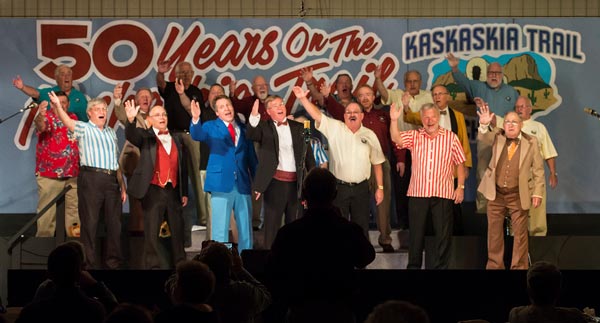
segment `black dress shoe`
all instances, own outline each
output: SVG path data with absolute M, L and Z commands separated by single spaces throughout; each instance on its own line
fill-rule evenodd
M 392 245 L 391 244 L 387 244 L 379 243 L 379 244 L 383 249 L 383 253 L 394 253 L 395 251 Z

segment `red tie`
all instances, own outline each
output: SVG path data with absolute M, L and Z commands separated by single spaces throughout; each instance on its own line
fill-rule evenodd
M 236 135 L 235 130 L 232 123 L 229 123 L 228 128 L 230 135 L 234 144 L 235 147 L 235 141 Z
M 159 130 L 158 135 L 168 135 L 169 133 L 169 131 L 167 130 Z
M 282 122 L 277 122 L 277 126 L 286 125 L 288 124 L 287 120 L 286 120 Z

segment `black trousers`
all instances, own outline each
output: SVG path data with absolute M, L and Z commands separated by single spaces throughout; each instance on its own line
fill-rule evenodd
M 116 175 L 111 175 L 82 169 L 78 177 L 78 205 L 81 224 L 81 235 L 80 240 L 84 247 L 87 264 L 90 269 L 100 269 L 99 263 L 96 256 L 96 235 L 99 219 L 103 215 L 107 233 L 106 238 L 103 266 L 107 268 L 114 269 L 120 267 L 122 261 L 121 246 L 121 225 L 122 205 L 119 186 Z
M 368 232 L 369 228 L 369 213 L 370 197 L 368 180 L 365 180 L 360 183 L 354 185 L 342 184 L 338 182 L 336 199 L 334 201 L 334 205 L 340 209 L 343 216 L 356 223 L 362 228 L 366 237 L 369 238 Z
M 300 209 L 300 205 L 297 194 L 297 182 L 286 182 L 272 179 L 263 196 L 264 224 L 264 248 L 269 250 L 282 223 L 282 213 L 284 216 L 285 225 L 297 219 Z
M 453 200 L 436 197 L 427 198 L 409 197 L 409 220 L 411 224 L 409 234 L 409 254 L 408 269 L 420 269 L 422 265 L 422 253 L 424 249 L 425 236 L 428 214 L 430 214 L 435 236 L 435 246 L 437 251 L 435 255 L 434 269 L 447 269 L 450 257 L 450 253 L 453 225 Z
M 148 191 L 142 200 L 142 207 L 144 214 L 144 230 L 145 234 L 144 253 L 144 260 L 146 269 L 155 269 L 164 268 L 167 266 L 161 266 L 161 259 L 168 263 L 168 257 L 160 254 L 159 241 L 159 234 L 160 226 L 165 216 L 171 232 L 171 258 L 173 265 L 186 258 L 184 246 L 184 223 L 182 214 L 183 209 L 180 196 L 178 189 L 173 188 L 170 182 L 164 188 L 150 184 Z

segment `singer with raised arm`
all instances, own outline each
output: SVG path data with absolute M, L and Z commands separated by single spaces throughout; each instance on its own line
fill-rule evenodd
M 217 119 L 205 122 L 201 122 L 200 118 L 201 110 L 198 102 L 192 99 L 191 106 L 192 119 L 190 127 L 190 134 L 193 139 L 207 144 L 210 150 L 204 187 L 205 191 L 211 193 L 212 217 L 211 235 L 213 240 L 221 242 L 229 242 L 230 215 L 233 210 L 238 232 L 238 250 L 252 249 L 253 243 L 251 217 L 252 212 L 251 201 L 251 179 L 254 175 L 256 166 L 256 156 L 252 142 L 246 138 L 246 126 L 240 122 L 236 121 L 236 113 L 229 97 L 222 95 L 215 98 L 215 103 Z
M 503 128 L 491 128 L 490 124 L 494 116 L 487 104 L 482 104 L 478 112 L 479 122 L 478 140 L 484 145 L 492 147 L 492 157 L 479 185 L 478 189 L 488 201 L 487 213 L 488 225 L 488 258 L 486 269 L 504 269 L 504 246 L 503 225 L 506 212 L 510 217 L 514 240 L 511 265 L 510 269 L 527 269 L 529 265 L 528 260 L 528 239 L 527 222 L 529 209 L 540 205 L 545 185 L 544 178 L 544 166 L 536 138 L 522 132 L 523 122 L 517 113 L 513 111 L 508 112 L 504 117 Z
M 307 154 L 303 156 L 304 145 L 309 145 L 304 142 L 304 129 L 302 123 L 287 119 L 285 106 L 282 98 L 276 95 L 270 95 L 264 101 L 266 113 L 270 116 L 270 120 L 264 120 L 259 112 L 259 100 L 255 100 L 249 119 L 249 126 L 247 130 L 247 137 L 251 140 L 260 143 L 260 148 L 258 155 L 258 165 L 253 184 L 253 192 L 255 200 L 263 196 L 264 224 L 264 247 L 269 249 L 282 223 L 282 214 L 286 225 L 299 217 L 300 205 L 298 198 L 298 192 L 301 188 L 302 179 L 298 177 L 304 167 L 309 170 L 315 166 L 315 161 L 311 149 L 306 149 Z
M 373 173 L 376 181 L 375 200 L 377 205 L 383 202 L 384 196 L 384 189 L 382 165 L 386 160 L 377 137 L 373 131 L 363 126 L 364 110 L 360 104 L 353 102 L 348 104 L 344 111 L 344 123 L 326 116 L 307 98 L 308 92 L 297 86 L 292 90 L 310 116 L 315 120 L 317 129 L 328 139 L 330 156 L 330 169 L 337 180 L 337 195 L 333 204 L 341 209 L 342 215 L 361 226 L 366 237 L 368 237 L 369 211 L 370 198 L 369 189 L 369 179 Z
M 54 92 L 50 92 L 49 96 L 52 103 L 53 111 L 67 128 L 73 132 L 79 146 L 80 158 L 80 171 L 77 182 L 78 186 L 78 206 L 81 223 L 81 242 L 83 243 L 89 268 L 99 269 L 101 267 L 97 259 L 96 238 L 98 223 L 100 218 L 104 219 L 105 225 L 107 231 L 103 267 L 110 269 L 116 269 L 121 267 L 122 258 L 121 253 L 121 220 L 122 204 L 126 199 L 126 193 L 121 184 L 118 175 L 118 143 L 116 133 L 107 123 L 107 103 L 102 99 L 95 99 L 88 102 L 87 114 L 89 118 L 88 122 L 72 120 L 63 109 L 59 98 Z
M 413 160 L 409 187 L 407 193 L 410 228 L 409 237 L 409 258 L 407 269 L 420 269 L 422 265 L 422 257 L 424 246 L 427 219 L 430 215 L 434 230 L 437 253 L 435 258 L 434 269 L 447 269 L 449 264 L 453 227 L 453 203 L 459 204 L 463 201 L 464 195 L 465 167 L 464 169 L 465 155 L 461 144 L 456 134 L 444 128 L 439 125 L 440 111 L 433 103 L 425 103 L 420 109 L 420 115 L 423 127 L 417 130 L 399 131 L 397 121 L 404 113 L 393 103 L 390 109 L 391 124 L 390 129 L 392 140 L 402 148 L 410 149 Z M 455 169 L 457 174 L 457 187 L 454 189 L 454 175 Z

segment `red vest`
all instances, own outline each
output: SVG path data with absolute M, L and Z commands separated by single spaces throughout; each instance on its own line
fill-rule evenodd
M 160 140 L 156 137 L 157 143 L 157 152 L 154 173 L 151 183 L 160 187 L 164 188 L 167 183 L 171 182 L 173 187 L 176 187 L 177 183 L 178 173 L 178 150 L 172 138 L 171 152 L 170 156 L 166 151 Z

